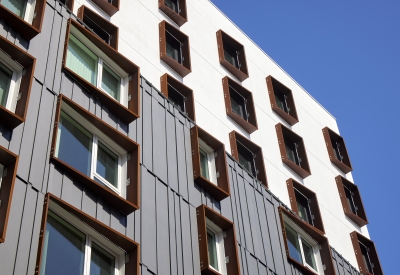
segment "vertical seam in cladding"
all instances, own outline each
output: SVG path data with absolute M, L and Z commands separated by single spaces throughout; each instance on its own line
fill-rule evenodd
M 41 191 L 38 191 L 36 195 L 36 201 L 35 205 L 36 205 L 33 217 L 34 217 L 33 220 L 32 234 L 30 235 L 32 236 L 29 247 L 29 251 L 31 254 L 32 250 L 32 245 L 34 237 L 33 235 L 34 231 L 35 225 L 36 214 L 38 210 L 41 205 L 38 205 L 39 197 L 39 192 Z M 28 257 L 28 260 L 26 268 L 26 274 L 28 274 L 29 265 L 30 259 L 30 257 Z M 41 219 L 41 214 L 39 217 L 40 221 Z M 41 226 L 39 222 L 39 230 Z M 15 266 L 14 269 L 15 271 Z

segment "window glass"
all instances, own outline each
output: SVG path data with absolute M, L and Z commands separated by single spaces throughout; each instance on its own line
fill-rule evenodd
M 77 74 L 84 79 L 94 85 L 96 85 L 97 75 L 98 57 L 95 55 L 85 46 L 79 41 L 70 33 L 70 38 L 68 44 L 68 51 L 66 63 L 66 66 Z
M 357 214 L 356 208 L 353 200 L 352 192 L 345 186 L 343 186 L 344 188 L 345 193 L 346 197 L 346 199 L 350 208 L 351 211 L 355 214 Z
M 51 275 L 55 274 L 60 275 L 81 275 L 84 271 L 84 260 L 86 236 L 82 233 L 67 223 L 51 211 L 50 210 L 47 219 L 45 236 L 44 237 L 44 246 L 42 252 L 41 275 Z
M 11 11 L 17 15 L 22 18 L 24 18 L 26 6 L 27 4 L 27 0 L 2 0 L 1 3 L 1 4 Z
M 231 64 L 237 68 L 239 68 L 239 66 L 237 60 L 237 54 L 236 50 L 229 45 L 229 44 L 224 41 L 224 56 L 226 60 L 227 61 Z
M 218 270 L 218 263 L 217 250 L 216 235 L 212 231 L 207 228 L 207 234 L 208 250 L 208 254 L 209 262 L 210 266 L 214 268 L 216 270 Z
M 362 256 L 363 258 L 364 263 L 368 271 L 373 274 L 373 271 L 369 256 L 368 251 L 368 249 L 363 243 L 359 242 Z
M 287 105 L 286 99 L 286 95 L 285 95 L 279 91 L 277 87 L 274 87 L 274 92 L 276 103 L 278 107 L 279 108 L 284 111 L 284 112 L 289 113 L 289 111 Z
M 342 162 L 343 157 L 342 156 L 339 149 L 340 145 L 338 142 L 333 141 L 332 144 L 333 149 L 335 156 L 336 159 Z
M 234 112 L 244 119 L 247 120 L 247 117 L 245 103 L 245 98 L 238 93 L 233 88 L 229 86 L 230 95 L 232 111 Z
M 185 97 L 177 91 L 174 87 L 169 84 L 168 85 L 168 99 L 172 101 L 172 102 L 181 112 L 185 112 Z
M 115 271 L 115 257 L 106 251 L 96 244 L 92 242 L 91 252 L 90 273 L 90 275 L 114 275 Z
M 180 41 L 167 31 L 166 32 L 166 54 L 181 64 L 182 63 L 181 56 L 181 45 Z
M 287 142 L 285 139 L 286 154 L 288 158 L 289 159 L 298 165 L 300 165 L 300 164 L 299 160 L 297 156 L 296 147 L 295 143 L 291 142 Z
M 209 171 L 208 156 L 207 152 L 200 147 L 200 160 L 201 176 L 202 176 L 208 180 L 210 180 Z
M 103 62 L 103 67 L 101 85 L 102 89 L 104 90 L 115 99 L 118 101 L 120 100 L 120 88 L 121 78 L 106 65 Z
M 96 173 L 98 174 L 105 179 L 114 186 L 118 188 L 118 156 L 110 150 L 104 145 L 99 140 L 98 145 L 97 158 L 96 169 Z
M 297 190 L 295 188 L 295 193 L 297 204 L 298 209 L 298 213 L 301 219 L 312 225 L 313 225 L 312 220 L 311 213 L 309 205 L 308 198 L 303 195 Z
M 241 144 L 242 143 L 237 142 L 238 153 L 239 157 L 239 163 L 244 166 L 245 169 L 249 172 L 256 176 L 255 166 L 254 162 L 253 153 Z
M 92 155 L 92 141 L 93 135 L 85 129 L 63 111 L 61 111 L 58 132 L 56 157 L 60 159 L 70 165 L 84 174 L 90 176 L 91 163 Z
M 96 33 L 105 43 L 110 44 L 110 38 L 111 38 L 110 34 L 105 31 L 105 30 L 89 17 L 85 14 L 83 18 L 83 22 L 87 25 L 87 27 Z
M 165 0 L 164 3 L 170 8 L 177 13 L 179 13 L 179 11 L 178 0 Z
M 12 76 L 13 72 L 0 62 L 0 104 L 5 107 L 6 105 L 10 87 Z
M 311 245 L 302 238 L 301 238 L 304 255 L 305 262 L 311 267 L 315 270 L 317 270 L 313 249 Z
M 285 224 L 286 234 L 290 257 L 295 260 L 299 262 L 299 263 L 303 263 L 300 248 L 297 232 L 292 229 L 286 222 Z

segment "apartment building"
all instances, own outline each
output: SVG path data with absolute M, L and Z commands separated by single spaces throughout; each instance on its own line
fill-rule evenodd
M 71 274 L 181 275 L 220 274 L 225 275 L 310 274 L 383 274 L 376 249 L 368 234 L 368 221 L 357 184 L 351 177 L 352 166 L 345 143 L 334 117 L 208 0 L 1 0 L 0 5 L 0 176 L 0 274 L 37 274 L 56 275 Z

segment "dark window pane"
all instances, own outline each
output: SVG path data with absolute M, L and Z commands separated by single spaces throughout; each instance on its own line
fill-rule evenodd
M 105 145 L 100 142 L 98 142 L 97 160 L 96 167 L 96 173 L 103 177 L 105 179 L 114 186 L 118 188 L 118 156 L 108 149 Z
M 91 252 L 90 273 L 90 275 L 114 275 L 115 267 L 115 257 L 94 243 L 92 243 Z
M 300 249 L 297 232 L 295 232 L 286 222 L 285 224 L 286 234 L 290 257 L 295 260 L 299 262 L 299 263 L 303 263 L 301 254 Z
M 6 105 L 10 87 L 12 76 L 13 72 L 0 62 L 0 104 L 5 107 Z
M 286 154 L 288 158 L 289 159 L 295 163 L 300 166 L 300 162 L 298 157 L 297 152 L 296 144 L 294 142 L 288 141 L 285 140 Z
M 357 212 L 355 204 L 353 199 L 352 192 L 345 186 L 343 186 L 344 188 L 345 193 L 346 197 L 346 199 L 351 210 L 354 214 L 357 214 Z
M 103 28 L 96 23 L 89 17 L 86 15 L 84 15 L 83 20 L 87 27 L 97 34 L 105 43 L 109 44 L 110 42 L 110 38 L 111 38 L 110 34 L 106 32 Z
M 121 78 L 113 71 L 108 66 L 103 63 L 102 77 L 101 82 L 101 88 L 105 91 L 111 96 L 118 101 L 120 100 L 120 92 Z
M 285 95 L 276 87 L 274 87 L 274 92 L 276 103 L 278 107 L 279 108 L 284 111 L 284 112 L 289 113 L 289 109 L 288 108 L 286 99 L 286 95 Z
M 181 51 L 181 45 L 180 41 L 167 31 L 166 32 L 166 54 L 175 60 L 179 63 L 182 64 Z
M 179 14 L 179 5 L 178 0 L 166 0 L 164 1 L 166 5 L 174 11 Z
M 90 133 L 64 112 L 61 111 L 58 133 L 58 138 L 56 152 L 56 157 L 70 165 L 84 174 L 90 176 L 91 169 L 92 149 L 92 134 Z
M 231 47 L 228 43 L 224 42 L 224 46 L 223 44 L 224 50 L 224 56 L 226 61 L 227 61 L 234 66 L 239 69 L 239 66 L 237 58 L 237 53 L 235 49 Z
M 216 237 L 214 233 L 208 229 L 207 228 L 207 233 L 208 251 L 208 255 L 210 266 L 214 268 L 216 270 L 218 270 L 217 250 Z
M 340 144 L 337 142 L 333 141 L 332 143 L 333 151 L 334 149 L 335 158 L 342 162 L 343 158 L 343 157 L 340 152 Z
M 41 275 L 79 275 L 83 274 L 84 268 L 84 264 L 85 242 L 86 236 L 82 233 L 67 223 L 51 211 L 49 211 L 46 226 L 46 232 L 44 238 L 44 246 L 42 252 Z
M 368 252 L 368 249 L 363 243 L 359 242 L 363 259 L 365 265 L 368 271 L 373 274 L 373 271 L 370 259 Z
M 297 204 L 298 209 L 298 213 L 301 219 L 312 225 L 313 225 L 313 223 L 310 208 L 308 200 L 308 198 L 306 197 L 297 190 L 295 188 L 295 193 Z
M 186 112 L 185 107 L 185 97 L 176 90 L 175 88 L 168 84 L 168 99 L 182 112 Z
M 301 237 L 302 243 L 302 245 L 304 254 L 304 258 L 307 264 L 313 268 L 313 269 L 317 271 L 317 267 L 316 266 L 314 254 L 312 246 L 302 238 Z
M 209 173 L 208 159 L 208 155 L 201 147 L 200 149 L 200 160 L 201 176 L 202 176 L 208 180 L 210 180 Z
M 256 176 L 256 172 L 253 154 L 252 152 L 239 142 L 237 142 L 238 153 L 239 157 L 239 163 L 244 166 L 244 168 L 254 176 Z
M 231 87 L 229 86 L 230 95 L 232 111 L 244 119 L 247 120 L 247 113 L 245 103 L 245 98 L 242 96 L 236 91 Z

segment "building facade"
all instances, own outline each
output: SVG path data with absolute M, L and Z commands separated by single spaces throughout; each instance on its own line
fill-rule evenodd
M 383 274 L 374 244 L 369 238 L 367 226 L 368 221 L 357 186 L 351 177 L 352 166 L 335 118 L 254 43 L 208 0 L 20 0 L 3 0 L 0 4 L 0 165 L 0 274 L 180 274 L 185 275 L 208 274 L 278 274 Z

